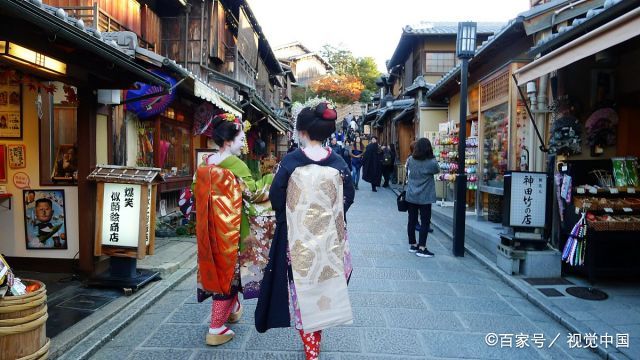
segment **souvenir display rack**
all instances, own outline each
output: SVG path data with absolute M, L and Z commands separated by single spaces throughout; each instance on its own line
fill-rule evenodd
M 436 177 L 437 181 L 442 182 L 444 194 L 448 194 L 448 189 L 451 189 L 456 179 L 458 170 L 458 151 L 459 137 L 458 139 L 457 129 L 449 133 L 440 133 L 440 136 L 435 139 L 435 155 L 440 167 L 440 172 Z M 478 150 L 479 146 L 477 136 L 471 136 L 466 139 L 465 148 L 465 172 L 467 175 L 467 187 L 468 191 L 473 191 L 477 190 L 478 182 Z M 467 199 L 467 203 L 472 203 L 475 199 L 473 192 Z M 443 199 L 442 203 L 446 203 Z
M 573 267 L 563 264 L 564 270 L 581 272 L 586 274 L 590 281 L 601 275 L 640 275 L 640 264 L 635 256 L 640 252 L 640 244 L 637 240 L 640 236 L 640 188 L 635 186 L 601 186 L 593 173 L 593 169 L 601 169 L 605 172 L 612 173 L 612 160 L 567 161 L 563 173 L 572 177 L 571 202 L 564 210 L 563 222 L 561 230 L 560 249 L 563 249 L 572 227 L 586 213 L 587 228 L 586 237 L 586 253 L 583 265 Z

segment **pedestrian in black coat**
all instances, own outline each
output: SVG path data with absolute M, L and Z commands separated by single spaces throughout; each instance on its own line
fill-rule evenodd
M 374 192 L 378 192 L 376 188 L 380 186 L 381 181 L 382 177 L 382 168 L 381 153 L 380 148 L 377 143 L 377 137 L 373 136 L 371 140 L 371 143 L 366 147 L 363 159 L 363 180 L 371 183 L 373 193 Z

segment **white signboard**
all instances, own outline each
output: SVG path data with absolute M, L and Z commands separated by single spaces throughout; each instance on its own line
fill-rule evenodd
M 546 215 L 546 202 L 547 174 L 541 173 L 517 172 L 512 172 L 511 177 L 510 223 L 511 227 L 521 227 L 540 228 L 545 227 Z
M 439 126 L 439 132 L 442 133 L 448 133 L 449 131 L 449 123 L 447 122 L 445 123 L 440 123 Z
M 104 183 L 104 189 L 102 223 L 102 245 L 109 246 L 127 247 L 138 248 L 138 239 L 140 227 L 140 217 L 141 185 Z
M 150 241 L 151 229 L 151 216 L 152 196 L 151 191 L 149 191 L 147 197 L 148 199 L 146 211 L 146 234 L 145 243 L 148 247 Z

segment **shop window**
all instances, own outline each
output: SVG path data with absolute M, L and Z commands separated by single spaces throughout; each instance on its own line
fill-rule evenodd
M 143 122 L 135 119 L 136 123 L 137 147 L 136 166 L 143 167 L 155 167 L 154 156 L 155 125 L 154 122 Z
M 45 185 L 51 185 L 59 183 L 70 183 L 75 184 L 77 180 L 77 108 L 78 104 L 77 89 L 59 82 L 54 82 L 55 90 L 52 94 L 41 94 L 43 111 L 40 128 L 40 184 Z
M 451 52 L 426 52 L 425 71 L 427 73 L 445 73 L 447 72 L 456 65 L 456 60 L 455 53 Z
M 165 175 L 170 177 L 175 176 L 179 177 L 191 175 L 191 142 L 189 130 L 185 127 L 163 123 L 161 126 L 160 139 L 158 146 L 159 156 L 159 166 Z
M 507 170 L 508 166 L 509 123 L 508 104 L 504 103 L 488 110 L 482 113 L 484 126 L 483 142 L 483 185 L 502 188 L 504 176 Z

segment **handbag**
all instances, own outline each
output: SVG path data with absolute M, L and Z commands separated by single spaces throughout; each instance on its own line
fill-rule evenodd
M 402 191 L 398 194 L 397 199 L 397 207 L 399 212 L 407 212 L 408 210 L 408 205 L 406 199 L 406 188 L 407 182 L 408 180 L 406 176 L 405 177 Z
M 399 212 L 407 212 L 408 210 L 408 205 L 406 201 L 406 191 L 403 189 L 397 197 L 397 207 Z

